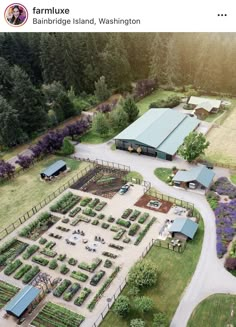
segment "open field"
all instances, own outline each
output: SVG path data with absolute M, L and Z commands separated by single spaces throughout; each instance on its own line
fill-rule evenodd
M 136 311 L 132 309 L 129 315 L 126 319 L 121 319 L 111 311 L 109 312 L 100 326 L 105 327 L 115 326 L 118 327 L 129 327 L 129 323 L 131 319 L 140 317 L 145 320 L 147 326 L 151 326 L 152 314 L 159 310 L 165 312 L 170 322 L 178 305 L 182 294 L 189 282 L 194 272 L 200 255 L 204 231 L 203 221 L 200 221 L 199 229 L 194 240 L 189 242 L 183 254 L 176 253 L 169 250 L 153 246 L 146 258 L 149 259 L 156 264 L 160 273 L 159 280 L 156 286 L 155 286 L 141 294 L 152 298 L 156 307 L 151 314 L 149 313 L 141 317 Z M 130 287 L 127 285 L 121 295 L 128 295 Z
M 145 97 L 137 103 L 137 105 L 139 109 L 139 116 L 143 115 L 149 108 L 150 103 L 154 102 L 158 100 L 165 99 L 169 96 L 172 95 L 177 95 L 182 96 L 185 94 L 178 92 L 161 90 L 157 90 L 150 94 L 150 95 Z
M 235 164 L 236 156 L 236 129 L 235 125 L 236 117 L 236 109 L 233 109 L 229 115 L 225 120 L 222 125 L 214 128 L 207 134 L 207 139 L 210 143 L 209 147 L 206 151 L 206 156 L 205 154 L 206 159 L 214 161 L 225 164 Z
M 0 226 L 1 228 L 5 227 L 16 220 L 19 217 L 35 205 L 57 189 L 63 184 L 67 182 L 75 173 L 84 168 L 88 164 L 84 162 L 82 163 L 72 159 L 61 157 L 51 155 L 45 159 L 37 163 L 31 168 L 15 178 L 0 184 L 1 201 L 0 220 Z M 42 170 L 60 158 L 66 161 L 71 170 L 66 176 L 60 177 L 52 182 L 48 183 L 41 181 L 39 174 Z
M 192 314 L 187 326 L 190 327 L 209 327 L 236 326 L 235 304 L 236 306 L 236 296 L 232 295 L 220 294 L 215 294 L 202 301 L 197 307 Z M 231 317 L 231 310 L 235 311 Z

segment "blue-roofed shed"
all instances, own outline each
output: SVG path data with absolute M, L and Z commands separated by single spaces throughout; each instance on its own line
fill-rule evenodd
M 198 228 L 198 224 L 188 218 L 176 218 L 173 223 L 169 229 L 169 232 L 173 234 L 171 235 L 174 236 L 176 232 L 177 233 L 183 234 L 185 236 L 190 239 L 193 239 L 196 232 Z
M 186 187 L 192 188 L 196 188 L 200 185 L 201 189 L 208 189 L 212 182 L 215 175 L 215 173 L 210 169 L 203 165 L 198 165 L 200 166 L 195 167 L 188 171 L 178 171 L 174 177 L 173 180 L 175 186 Z
M 41 172 L 41 176 L 43 179 L 46 178 L 50 178 L 58 175 L 62 172 L 66 170 L 67 168 L 66 162 L 62 160 L 58 160 L 50 166 L 46 168 L 46 169 Z
M 17 317 L 20 317 L 28 307 L 36 298 L 39 295 L 40 291 L 39 289 L 34 287 L 31 285 L 26 285 L 22 290 L 18 292 L 14 298 L 7 304 L 5 308 L 6 312 L 13 315 Z
M 185 138 L 189 133 L 197 128 L 200 123 L 198 119 L 189 116 L 181 112 L 170 109 L 162 108 L 157 109 L 150 109 L 143 115 L 124 130 L 115 137 L 116 148 L 124 150 L 135 150 L 139 153 L 151 156 L 156 156 L 161 159 L 172 160 L 178 149 L 182 144 Z

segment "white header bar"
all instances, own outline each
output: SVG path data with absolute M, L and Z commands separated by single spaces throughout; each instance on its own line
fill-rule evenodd
M 200 0 L 196 1 L 186 0 L 152 0 L 142 1 L 138 0 L 118 1 L 107 0 L 65 1 L 60 0 L 52 1 L 45 0 L 35 1 L 24 0 L 16 3 L 4 0 L 0 1 L 0 28 L 1 32 L 236 32 L 236 4 L 235 0 L 220 1 L 218 0 Z

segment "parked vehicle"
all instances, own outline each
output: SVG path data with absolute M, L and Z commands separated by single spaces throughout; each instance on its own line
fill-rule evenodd
M 123 195 L 124 194 L 129 190 L 130 186 L 131 185 L 125 184 L 124 187 L 123 185 L 119 191 L 119 194 Z

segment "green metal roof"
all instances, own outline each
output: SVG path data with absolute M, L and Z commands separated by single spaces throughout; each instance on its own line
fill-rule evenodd
M 175 176 L 174 175 L 173 181 L 178 181 L 187 182 L 196 181 L 198 182 L 205 187 L 209 187 L 215 175 L 215 173 L 211 170 L 206 167 L 207 166 L 202 165 L 201 166 L 195 167 L 188 171 L 178 171 Z
M 27 285 L 19 292 L 16 295 L 7 305 L 5 308 L 6 311 L 16 316 L 16 317 L 20 317 L 21 315 L 33 301 L 38 295 L 40 292 L 40 290 L 39 289 L 34 287 L 31 285 Z
M 141 143 L 157 149 L 158 150 L 172 155 L 176 153 L 179 147 L 182 143 L 185 137 L 193 130 L 197 127 L 200 122 L 198 119 L 188 116 L 178 111 L 170 109 L 150 109 L 143 115 L 128 127 L 115 137 L 115 139 L 124 140 L 135 140 Z
M 198 228 L 198 224 L 191 220 L 192 219 L 184 218 L 176 218 L 173 223 L 169 229 L 169 232 L 178 232 L 183 234 L 192 239 L 193 239 L 194 236 Z
M 66 161 L 65 163 L 63 160 L 59 160 L 57 161 L 50 166 L 46 168 L 46 169 L 41 172 L 41 174 L 43 174 L 47 176 L 51 176 L 60 169 L 66 165 Z

